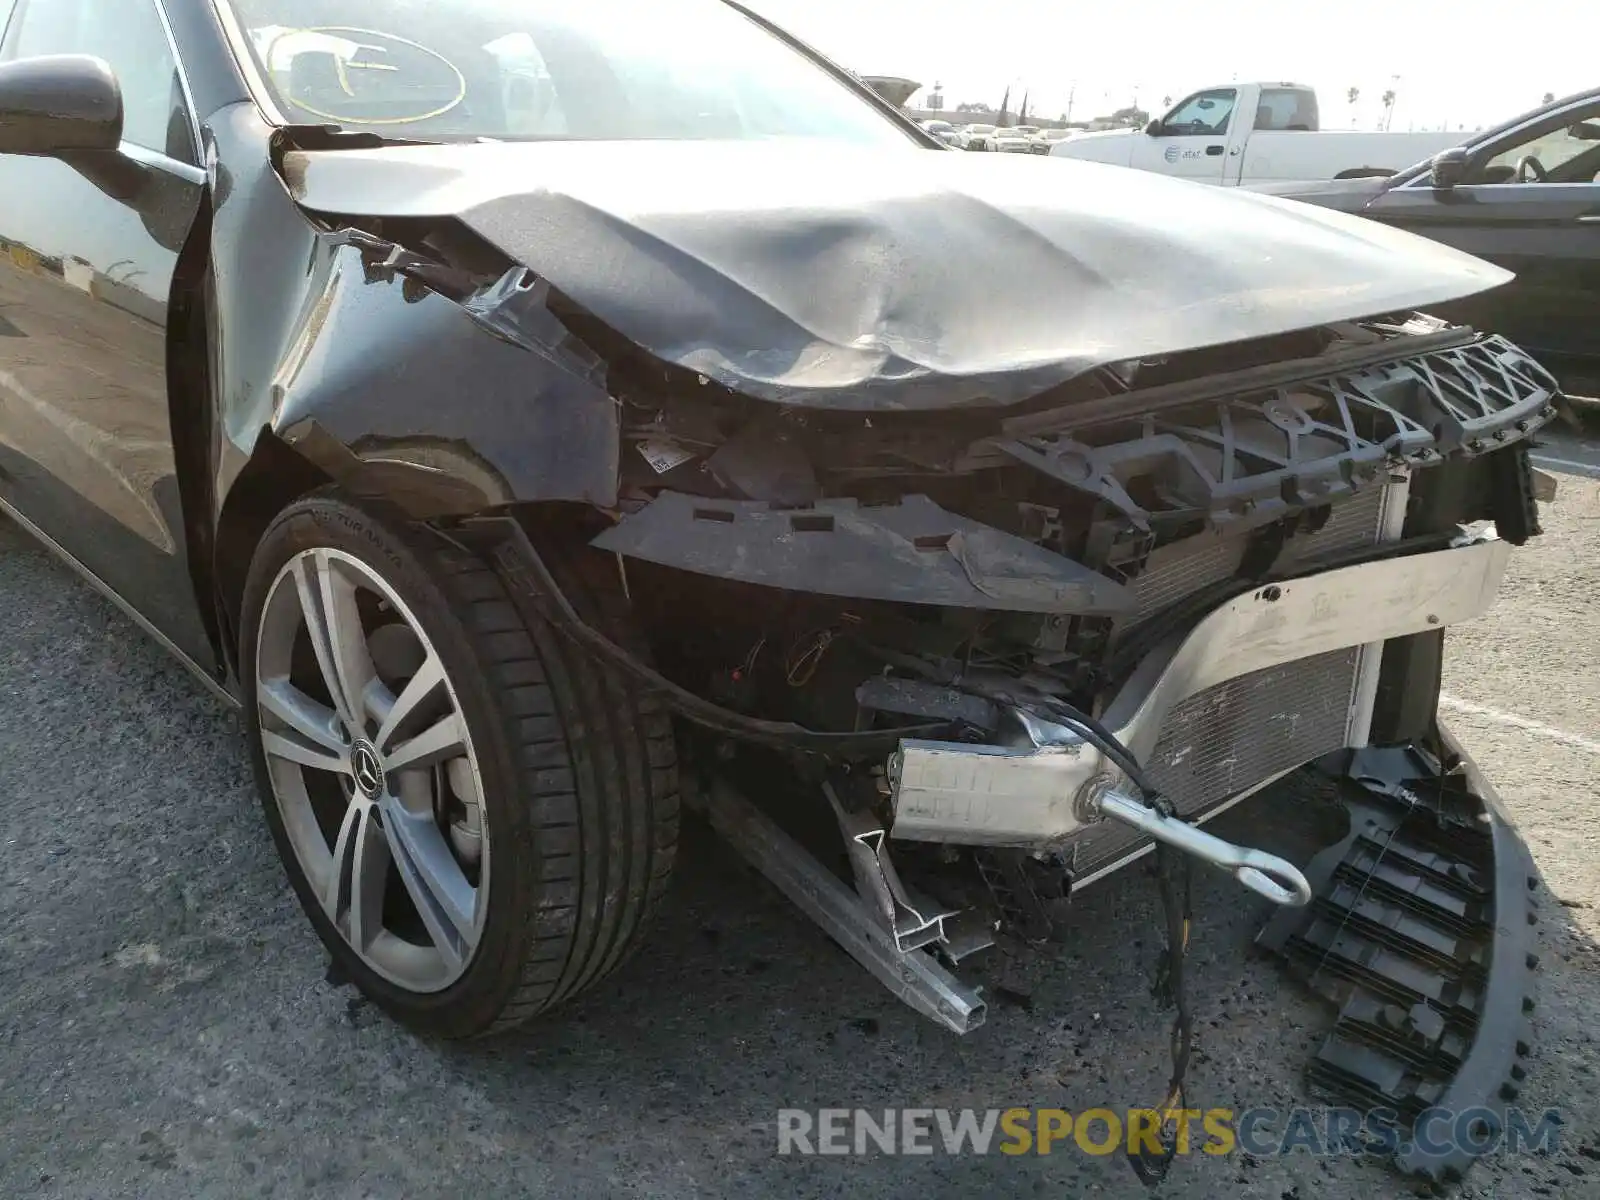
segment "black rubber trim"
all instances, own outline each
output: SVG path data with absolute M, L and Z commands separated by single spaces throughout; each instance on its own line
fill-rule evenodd
M 1439 733 L 1446 766 L 1416 745 L 1355 751 L 1348 761 L 1350 834 L 1315 857 L 1306 872 L 1315 893 L 1310 907 L 1278 910 L 1257 938 L 1258 944 L 1282 957 L 1291 973 L 1340 1008 L 1333 1029 L 1308 1066 L 1310 1090 L 1329 1102 L 1395 1110 L 1401 1135 L 1393 1162 L 1402 1173 L 1438 1184 L 1460 1180 L 1476 1158 L 1466 1146 L 1435 1152 L 1415 1144 L 1413 1123 L 1428 1108 L 1488 1110 L 1505 1130 L 1506 1110 L 1517 1100 L 1531 1043 L 1537 879 L 1531 857 L 1491 786 L 1448 733 Z

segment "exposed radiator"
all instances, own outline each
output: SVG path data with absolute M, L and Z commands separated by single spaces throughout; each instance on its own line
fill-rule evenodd
M 1196 538 L 1159 548 L 1150 555 L 1144 571 L 1129 583 L 1136 605 L 1134 613 L 1124 621 L 1127 628 L 1134 627 L 1198 590 L 1235 575 L 1242 561 L 1250 535 L 1237 534 L 1230 537 Z M 1379 541 L 1386 488 L 1366 488 L 1334 508 L 1322 528 L 1290 538 L 1279 561 L 1285 565 L 1373 545 Z
M 1185 816 L 1208 813 L 1236 796 L 1325 753 L 1345 746 L 1362 658 L 1361 648 L 1351 648 L 1243 676 L 1190 698 L 1171 712 L 1148 764 L 1151 779 Z M 1245 550 L 1245 536 L 1196 545 L 1180 543 L 1152 553 L 1147 568 L 1132 584 L 1139 608 L 1126 625 L 1131 628 L 1202 587 L 1234 574 Z M 1392 487 L 1367 489 L 1335 508 L 1323 528 L 1291 539 L 1280 561 L 1287 564 L 1382 543 L 1386 517 L 1403 494 Z M 1150 845 L 1149 840 L 1121 825 L 1102 821 L 1076 839 L 1069 849 L 1076 886 L 1081 886 Z
M 1346 732 L 1355 686 L 1360 649 L 1352 648 L 1247 675 L 1192 697 L 1172 711 L 1147 765 L 1151 782 L 1163 791 L 1184 817 L 1205 812 L 1279 774 L 1346 745 Z M 1073 876 L 1082 883 L 1148 845 L 1148 839 L 1122 825 L 1102 821 L 1075 840 Z

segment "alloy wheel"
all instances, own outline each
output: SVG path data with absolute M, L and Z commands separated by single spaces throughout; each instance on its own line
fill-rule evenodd
M 479 767 L 465 719 L 441 656 L 406 604 L 373 568 L 352 555 L 326 547 L 296 553 L 277 575 L 268 591 L 255 648 L 257 720 L 273 796 L 299 866 L 334 929 L 365 963 L 391 983 L 414 992 L 437 992 L 456 982 L 468 968 L 482 934 L 488 895 L 490 850 Z

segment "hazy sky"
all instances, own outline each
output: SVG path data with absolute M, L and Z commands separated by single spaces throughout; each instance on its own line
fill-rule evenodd
M 1494 5 L 1484 0 L 1347 0 L 1215 0 L 1208 4 L 1164 0 L 1086 5 L 1037 0 L 990 4 L 969 0 L 745 0 L 752 7 L 859 73 L 894 75 L 943 84 L 947 107 L 968 99 L 998 105 L 1006 85 L 1013 86 L 1013 109 L 1027 87 L 1038 115 L 1059 117 L 1075 84 L 1074 119 L 1091 117 L 1137 100 L 1149 110 L 1207 84 L 1283 78 L 1316 86 L 1322 98 L 1324 126 L 1374 125 L 1384 90 L 1395 85 L 1398 95 L 1393 128 L 1491 125 L 1539 104 L 1547 90 L 1560 96 L 1600 84 L 1600 7 L 1591 0 L 1522 0 Z M 1354 114 L 1344 98 L 1350 86 L 1362 91 Z

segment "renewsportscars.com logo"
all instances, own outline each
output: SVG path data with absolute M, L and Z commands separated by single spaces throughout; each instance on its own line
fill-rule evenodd
M 957 1155 L 1082 1153 L 1092 1155 L 1161 1153 L 1161 1115 L 1151 1109 L 1088 1109 L 1076 1114 L 1064 1109 L 1019 1107 L 987 1110 L 938 1108 L 778 1110 L 776 1151 L 781 1155 Z M 1432 1157 L 1460 1150 L 1472 1155 L 1556 1153 L 1564 1117 L 1555 1108 L 1535 1114 L 1512 1108 L 1501 1114 L 1487 1108 L 1424 1110 L 1407 1133 L 1398 1128 L 1399 1112 L 1384 1108 L 1299 1107 L 1284 1109 L 1262 1107 L 1239 1111 L 1219 1108 L 1173 1110 L 1177 1154 L 1221 1156 L 1239 1152 L 1262 1158 L 1302 1150 L 1317 1156 L 1364 1155 L 1385 1156 L 1415 1148 Z

